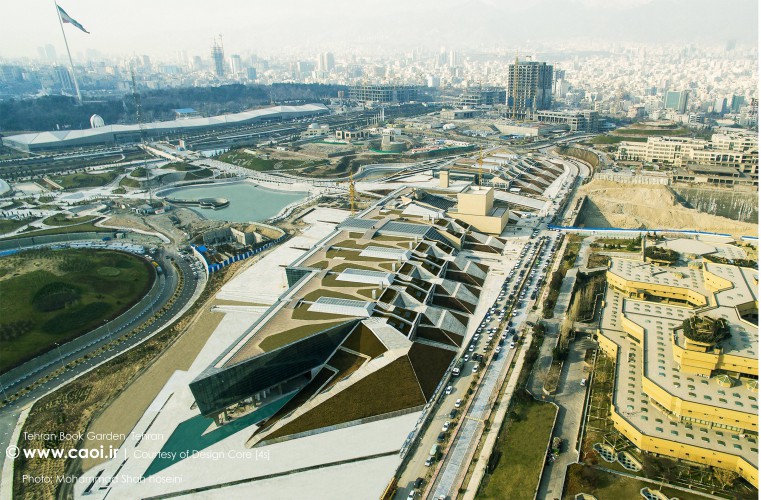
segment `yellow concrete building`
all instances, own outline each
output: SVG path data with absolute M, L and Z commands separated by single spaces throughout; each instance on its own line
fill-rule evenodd
M 734 470 L 754 486 L 758 486 L 758 353 L 757 300 L 758 272 L 753 269 L 711 263 L 706 261 L 670 267 L 654 265 L 637 260 L 612 258 L 607 275 L 608 283 L 599 337 L 601 350 L 616 361 L 615 384 L 611 414 L 615 428 L 642 450 L 691 462 Z M 730 245 L 712 245 L 712 254 L 738 258 L 738 248 Z M 725 336 L 702 337 L 706 331 L 718 331 Z M 693 247 L 688 240 L 674 245 Z
M 457 205 L 448 211 L 447 215 L 465 222 L 469 224 L 479 231 L 489 234 L 500 235 L 509 221 L 509 210 L 505 207 L 494 207 L 494 188 L 482 186 L 469 186 L 457 195 Z

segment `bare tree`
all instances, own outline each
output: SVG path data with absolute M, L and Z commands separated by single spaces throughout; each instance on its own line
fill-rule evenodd
M 726 488 L 734 483 L 738 478 L 738 474 L 734 471 L 714 467 L 712 471 L 714 479 L 723 487 L 721 488 Z

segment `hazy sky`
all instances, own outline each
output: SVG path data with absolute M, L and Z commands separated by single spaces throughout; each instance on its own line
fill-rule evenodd
M 299 51 L 380 52 L 416 47 L 497 48 L 510 49 L 518 45 L 529 46 L 540 41 L 557 42 L 592 38 L 614 41 L 655 42 L 719 42 L 729 39 L 756 44 L 758 37 L 758 0 L 324 0 L 319 2 L 312 0 L 59 0 L 61 6 L 92 33 L 88 35 L 69 25 L 64 25 L 73 55 L 95 48 L 105 54 L 148 54 L 154 57 L 172 56 L 179 50 L 207 57 L 212 37 L 223 33 L 226 54 L 285 52 L 287 47 Z M 64 46 L 52 0 L 0 0 L 0 58 L 37 57 L 37 47 L 50 43 L 63 55 Z

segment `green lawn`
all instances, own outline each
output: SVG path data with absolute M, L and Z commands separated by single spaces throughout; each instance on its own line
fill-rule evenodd
M 20 207 L 24 204 L 21 200 L 14 199 L 10 204 L 3 206 L 2 210 L 9 210 Z
M 140 184 L 138 180 L 133 179 L 128 176 L 124 176 L 126 177 L 122 178 L 119 184 L 122 187 L 139 188 Z
M 144 180 L 148 171 L 146 168 L 142 167 L 136 167 L 129 175 L 130 177 L 142 180 Z
M 33 222 L 36 218 L 29 218 L 27 219 L 18 219 L 20 220 L 12 219 L 0 219 L 0 234 L 8 233 L 17 229 L 28 223 Z
M 548 294 L 543 305 L 543 313 L 545 318 L 551 318 L 560 290 L 560 285 L 566 273 L 574 264 L 579 252 L 582 238 L 577 235 L 570 235 L 563 255 L 559 269 L 551 274 L 551 283 Z
M 212 177 L 213 173 L 210 169 L 206 168 L 203 168 L 191 171 L 188 171 L 184 179 L 185 180 L 189 180 L 202 179 Z
M 3 239 L 15 239 L 56 234 L 63 234 L 83 232 L 90 232 L 113 233 L 114 229 L 98 227 L 89 222 L 79 224 L 63 226 L 55 228 L 41 230 L 25 231 L 19 234 Z
M 56 226 L 66 226 L 80 224 L 93 221 L 98 217 L 94 216 L 86 216 L 67 218 L 61 214 L 55 214 L 57 215 L 50 216 L 44 219 L 42 222 L 47 225 Z
M 599 254 L 601 253 L 591 252 L 588 257 L 587 268 L 594 268 L 604 266 L 608 266 L 610 263 L 610 256 Z
M 696 132 L 688 128 L 680 127 L 678 128 L 624 128 L 618 129 L 613 132 L 615 135 L 634 136 L 691 136 Z M 627 138 L 623 140 L 631 140 Z
M 287 160 L 277 159 L 264 159 L 239 151 L 230 151 L 219 156 L 218 160 L 229 163 L 249 169 L 258 171 L 287 170 L 312 167 L 326 163 L 323 161 L 289 159 Z
M 491 499 L 532 500 L 545 462 L 548 443 L 552 432 L 556 409 L 553 405 L 531 400 L 516 403 L 510 412 L 511 418 L 503 427 L 493 453 L 501 455 L 493 472 L 485 477 L 477 499 Z
M 568 467 L 563 495 L 562 499 L 573 499 L 577 493 L 586 493 L 594 495 L 598 500 L 617 500 L 642 498 L 639 491 L 645 487 L 655 490 L 659 489 L 658 485 L 609 473 L 592 467 L 580 464 L 572 464 Z M 682 500 L 704 500 L 704 497 L 673 489 L 664 487 L 660 490 L 670 498 L 676 497 Z
M 113 181 L 118 175 L 118 173 L 113 171 L 104 172 L 95 174 L 81 173 L 70 174 L 61 176 L 52 176 L 49 178 L 66 189 L 72 189 L 103 186 Z
M 288 344 L 333 327 L 344 321 L 336 321 L 334 322 L 313 322 L 306 324 L 268 336 L 260 342 L 259 346 L 263 351 L 268 352 Z M 325 315 L 330 317 L 331 315 Z
M 633 246 L 641 249 L 641 238 L 637 237 L 632 238 L 600 238 L 593 241 L 601 246 L 607 245 L 620 246 Z
M 103 324 L 104 319 L 112 318 L 126 310 L 146 293 L 152 284 L 155 274 L 149 262 L 143 258 L 119 252 L 104 250 L 71 249 L 58 251 L 30 251 L 0 259 L 0 267 L 12 270 L 3 275 L 0 281 L 0 339 L 3 347 L 0 351 L 0 370 L 5 371 L 25 360 L 51 349 L 56 342 L 63 343 Z M 16 270 L 23 266 L 25 270 L 20 273 Z
M 267 440 L 275 438 L 396 411 L 426 404 L 418 380 L 408 358 L 401 357 L 343 390 L 321 404 L 307 411 L 268 436 Z
M 648 138 L 644 137 L 623 137 L 604 134 L 596 136 L 590 140 L 591 144 L 616 144 L 622 141 L 637 142 L 646 142 Z

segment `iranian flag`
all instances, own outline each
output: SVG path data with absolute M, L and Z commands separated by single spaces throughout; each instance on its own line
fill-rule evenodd
M 58 11 L 60 17 L 63 23 L 67 23 L 71 24 L 79 29 L 84 32 L 90 34 L 81 24 L 66 13 L 61 7 L 56 4 Z

